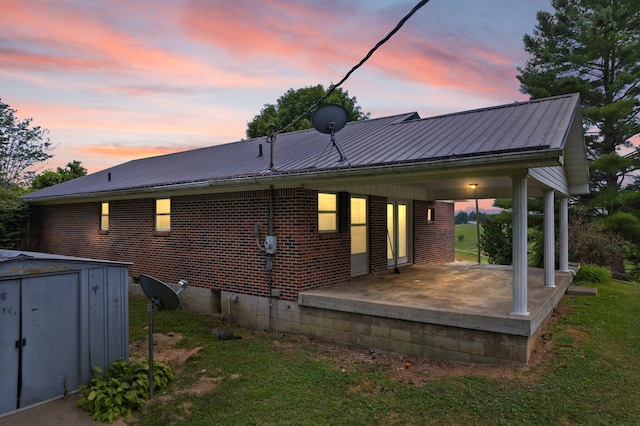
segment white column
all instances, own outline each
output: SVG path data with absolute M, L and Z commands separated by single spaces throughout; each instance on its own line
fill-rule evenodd
M 565 272 L 569 272 L 568 257 L 568 197 L 561 197 L 559 200 L 559 270 Z
M 543 232 L 544 248 L 544 287 L 555 288 L 555 253 L 554 206 L 554 193 L 551 189 L 544 192 L 544 203 L 543 212 L 544 228 Z
M 522 316 L 528 316 L 527 306 L 527 280 L 528 278 L 527 269 L 527 181 L 526 177 L 512 177 L 513 217 L 513 257 L 512 310 L 509 315 Z

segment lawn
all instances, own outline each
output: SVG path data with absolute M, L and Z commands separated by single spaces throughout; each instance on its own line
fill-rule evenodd
M 327 424 L 366 425 L 448 424 L 465 425 L 639 424 L 640 414 L 640 286 L 634 283 L 613 281 L 599 286 L 598 297 L 565 296 L 557 315 L 539 343 L 550 351 L 543 362 L 533 366 L 518 368 L 492 367 L 467 368 L 462 375 L 435 374 L 440 370 L 437 363 L 419 373 L 421 381 L 404 381 L 401 369 L 409 371 L 421 360 L 380 354 L 365 350 L 347 352 L 345 347 L 322 344 L 296 336 L 232 328 L 235 334 L 242 336 L 239 340 L 216 341 L 211 334 L 211 328 L 225 326 L 217 319 L 181 310 L 156 312 L 154 326 L 157 333 L 181 333 L 184 337 L 176 348 L 195 353 L 184 362 L 171 362 L 176 378 L 166 391 L 159 392 L 129 423 L 140 425 L 323 425 Z M 147 314 L 145 301 L 132 297 L 130 304 L 130 336 L 142 346 L 146 338 Z M 189 391 L 207 380 L 215 385 L 193 392 Z M 389 362 L 394 359 L 403 361 L 400 367 Z
M 460 224 L 455 226 L 455 248 L 456 260 L 463 261 L 470 261 L 477 262 L 477 232 L 476 225 L 472 224 Z M 482 263 L 488 263 L 487 258 L 483 255 L 481 255 L 481 259 Z

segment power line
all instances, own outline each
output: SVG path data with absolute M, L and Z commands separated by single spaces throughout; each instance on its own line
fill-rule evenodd
M 354 72 L 364 64 L 375 52 L 379 48 L 389 40 L 393 35 L 399 31 L 401 27 L 405 24 L 407 20 L 421 8 L 430 1 L 428 0 L 422 0 L 403 18 L 399 22 L 394 29 L 390 32 L 374 46 L 360 62 L 350 69 L 344 77 L 336 84 L 330 86 L 327 92 L 303 113 L 282 129 L 276 132 L 275 134 L 283 133 L 287 129 L 292 126 L 308 114 L 318 106 L 334 92 L 334 90 L 341 86 L 351 75 Z

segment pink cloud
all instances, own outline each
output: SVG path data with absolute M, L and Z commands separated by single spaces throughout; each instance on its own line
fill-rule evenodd
M 240 1 L 221 8 L 205 0 L 192 0 L 185 9 L 182 19 L 186 34 L 196 40 L 222 50 L 234 60 L 240 62 L 251 61 L 263 63 L 265 68 L 284 63 L 313 72 L 324 73 L 331 69 L 340 69 L 336 81 L 363 57 L 378 40 L 395 26 L 397 17 L 363 15 L 360 11 L 351 10 L 350 6 L 341 5 L 340 13 L 324 3 L 302 4 L 285 0 L 272 0 L 247 6 Z M 407 80 L 428 85 L 483 92 L 492 95 L 517 90 L 516 71 L 511 59 L 497 51 L 473 41 L 430 38 L 415 28 L 405 27 L 377 51 L 365 66 L 377 68 L 391 78 Z M 514 82 L 505 89 L 505 80 Z M 420 19 L 418 14 L 412 19 Z
M 141 146 L 102 145 L 86 145 L 74 147 L 74 151 L 88 157 L 104 157 L 130 160 L 131 159 L 135 159 L 167 154 L 187 150 L 188 148 L 181 147 Z
M 3 67 L 24 70 L 53 70 L 103 72 L 114 71 L 143 77 L 147 80 L 160 76 L 175 81 L 190 81 L 196 78 L 207 84 L 218 83 L 226 86 L 259 84 L 259 79 L 219 69 L 194 55 L 189 55 L 175 49 L 153 46 L 155 39 L 144 34 L 139 36 L 118 27 L 103 16 L 84 15 L 85 8 L 63 8 L 58 4 L 45 2 L 39 3 L 5 0 L 0 5 L 0 20 L 7 46 L 0 50 L 0 63 Z

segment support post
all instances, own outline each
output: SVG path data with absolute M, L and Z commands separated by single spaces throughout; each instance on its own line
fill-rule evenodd
M 479 227 L 480 225 L 479 214 L 478 199 L 476 196 L 475 200 L 476 216 L 476 233 L 477 241 L 476 239 L 477 251 L 477 258 L 478 264 L 481 264 L 481 258 L 480 237 L 480 229 Z
M 568 257 L 568 197 L 561 197 L 559 200 L 559 270 L 565 272 L 569 272 Z
M 528 274 L 527 273 L 527 232 L 528 228 L 527 221 L 527 177 L 512 177 L 513 197 L 513 255 L 512 310 L 509 315 L 520 316 L 528 316 L 527 289 Z
M 148 315 L 148 341 L 149 349 L 148 354 L 149 368 L 148 372 L 149 386 L 149 399 L 153 398 L 154 385 L 153 370 L 153 314 L 154 306 L 152 302 L 147 305 Z
M 551 288 L 555 288 L 555 231 L 554 226 L 555 222 L 554 217 L 554 194 L 553 190 L 545 190 L 544 195 L 543 219 L 544 221 L 543 240 L 544 246 L 544 287 Z

